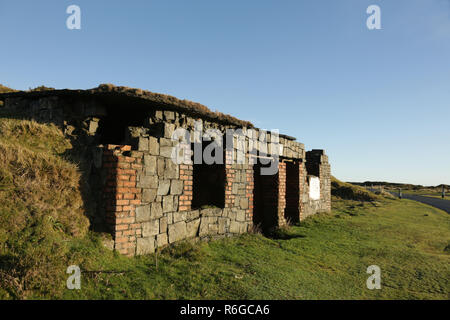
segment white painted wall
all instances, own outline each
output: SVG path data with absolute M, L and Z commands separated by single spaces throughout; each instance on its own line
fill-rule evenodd
M 309 196 L 311 200 L 320 200 L 320 179 L 317 177 L 309 177 Z

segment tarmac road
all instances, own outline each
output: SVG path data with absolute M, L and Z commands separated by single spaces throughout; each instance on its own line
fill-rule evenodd
M 416 195 L 412 195 L 403 193 L 402 197 L 406 199 L 414 200 L 417 201 L 433 206 L 437 208 L 445 211 L 450 214 L 450 200 L 448 200 Z M 391 193 L 395 196 L 398 196 L 398 193 Z

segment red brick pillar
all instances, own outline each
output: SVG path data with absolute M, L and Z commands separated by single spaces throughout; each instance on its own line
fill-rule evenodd
M 225 193 L 225 207 L 227 208 L 231 208 L 234 204 L 235 196 L 232 192 L 232 188 L 235 178 L 235 171 L 230 164 L 226 164 L 225 167 L 226 180 Z
M 124 155 L 124 152 L 131 152 L 131 146 L 106 145 L 103 154 L 103 168 L 106 178 L 103 197 L 104 199 L 106 220 L 115 242 L 115 249 L 121 253 L 130 256 L 135 255 L 136 243 L 136 237 L 141 236 L 141 225 L 135 222 L 135 207 L 141 204 L 142 189 L 136 187 L 137 179 L 137 170 L 142 169 L 142 159 Z
M 191 210 L 192 205 L 193 193 L 193 165 L 180 164 L 180 178 L 183 182 L 183 192 L 179 199 L 179 211 L 187 211 Z

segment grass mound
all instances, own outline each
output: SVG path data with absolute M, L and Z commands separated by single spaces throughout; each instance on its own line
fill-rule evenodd
M 374 201 L 379 201 L 384 199 L 382 195 L 378 195 L 365 189 L 365 188 L 347 183 L 343 182 L 339 180 L 332 176 L 331 187 L 331 191 L 333 198 L 338 199 L 346 200 L 365 201 L 373 202 Z
M 80 175 L 76 166 L 63 158 L 62 153 L 72 146 L 55 126 L 43 125 L 30 121 L 0 118 L 0 297 L 5 296 L 27 297 L 27 292 L 38 288 L 43 291 L 50 290 L 51 285 L 60 275 L 58 266 L 66 261 L 67 245 L 72 238 L 82 238 L 87 234 L 89 222 L 83 213 L 83 203 L 79 189 Z

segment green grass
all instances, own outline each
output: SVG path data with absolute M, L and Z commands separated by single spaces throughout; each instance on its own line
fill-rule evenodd
M 308 219 L 299 226 L 280 231 L 276 238 L 267 238 L 261 235 L 244 235 L 238 238 L 222 240 L 205 244 L 183 244 L 167 249 L 160 254 L 128 259 L 108 254 L 94 256 L 94 252 L 85 252 L 88 257 L 82 264 L 84 269 L 125 271 L 123 274 L 100 274 L 85 277 L 80 291 L 65 291 L 62 297 L 72 299 L 106 298 L 111 299 L 340 299 L 448 299 L 449 290 L 450 260 L 449 250 L 450 240 L 450 219 L 445 212 L 413 201 L 404 200 L 375 204 L 362 204 L 358 202 L 339 201 L 331 214 L 322 214 Z M 366 270 L 369 265 L 379 265 L 382 273 L 382 290 L 367 290 L 366 285 L 367 275 Z
M 300 225 L 280 230 L 271 239 L 255 233 L 236 238 L 196 244 L 183 243 L 166 249 L 157 254 L 134 258 L 126 258 L 104 248 L 101 242 L 104 236 L 87 231 L 87 221 L 84 216 L 79 186 L 80 175 L 75 164 L 64 155 L 70 144 L 55 127 L 22 120 L 0 119 L 0 299 L 388 299 L 448 299 L 450 271 L 450 224 L 449 215 L 437 209 L 409 200 L 386 200 L 381 196 L 335 181 L 333 187 L 333 212 L 310 217 Z M 66 268 L 72 264 L 82 268 L 82 289 L 73 291 L 66 288 Z M 380 266 L 382 273 L 382 290 L 366 289 L 367 267 L 374 264 Z M 339 200 L 339 197 L 365 200 L 370 202 Z

